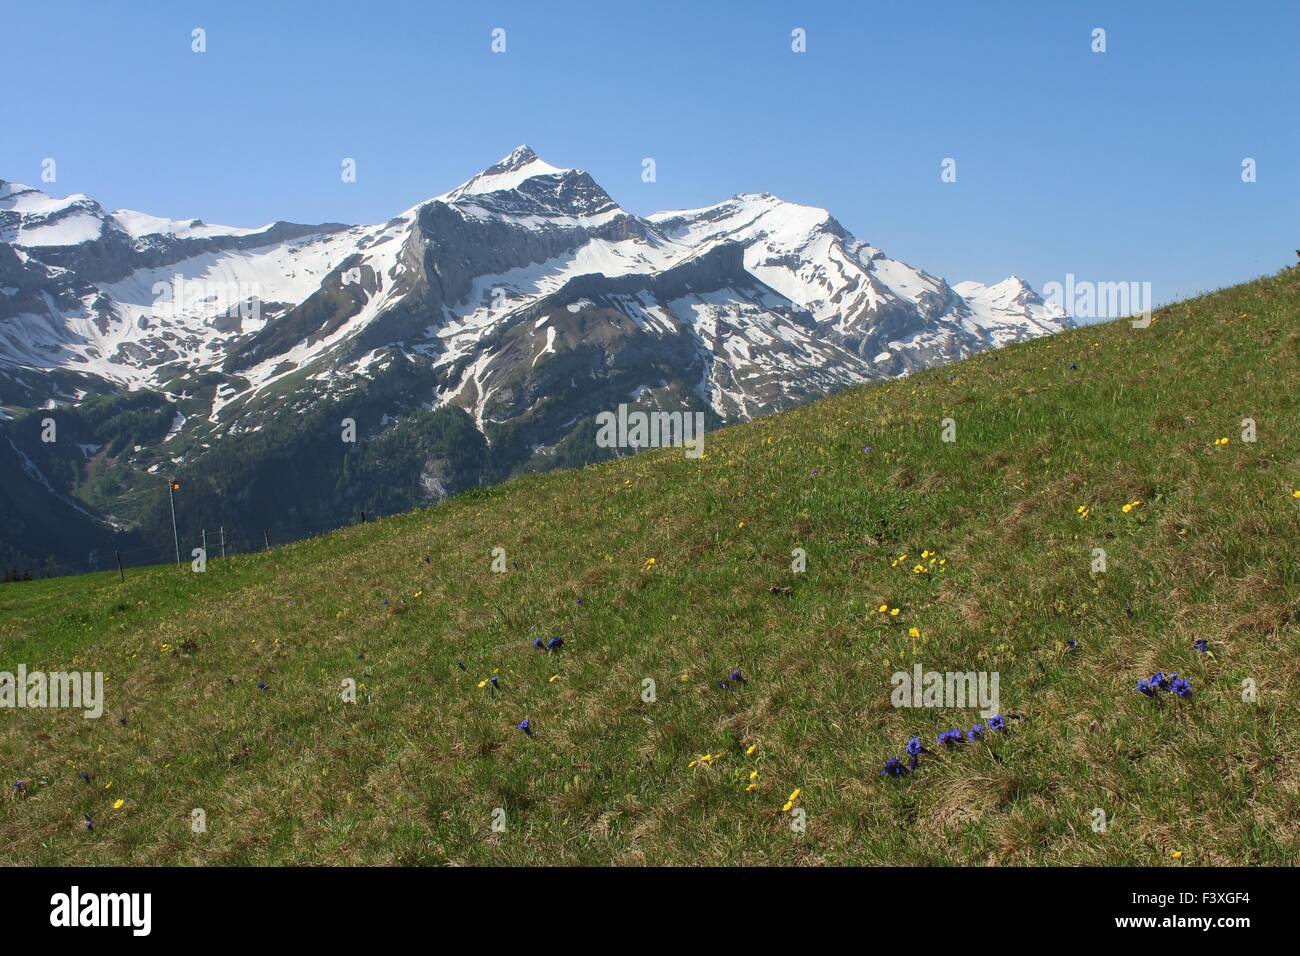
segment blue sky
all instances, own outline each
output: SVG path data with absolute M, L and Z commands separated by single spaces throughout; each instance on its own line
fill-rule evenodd
M 830 2 L 501 3 L 365 2 L 43 2 L 3 5 L 4 59 L 0 177 L 160 215 L 247 226 L 274 220 L 378 222 L 465 179 L 523 142 L 555 165 L 585 168 L 626 208 L 636 213 L 709 204 L 741 191 L 763 191 L 827 208 L 855 235 L 951 281 L 1022 275 L 1038 288 L 1071 272 L 1083 280 L 1151 282 L 1157 302 L 1225 285 L 1290 264 L 1300 243 L 1299 2 Z M 40 184 L 41 160 L 57 159 L 58 183 Z M 342 158 L 357 159 L 357 183 L 340 182 Z M 192 28 L 206 29 L 208 53 L 191 53 Z M 807 53 L 791 52 L 791 29 L 806 29 Z M 1107 30 L 1107 52 L 1090 51 L 1093 27 Z M 489 50 L 493 27 L 506 29 L 506 53 Z M 957 182 L 940 182 L 940 163 L 957 159 Z M 1244 157 L 1256 159 L 1258 182 L 1240 181 Z M 644 157 L 656 159 L 657 182 L 640 181 Z

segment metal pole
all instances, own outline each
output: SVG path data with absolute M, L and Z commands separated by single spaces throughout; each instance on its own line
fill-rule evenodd
M 204 553 L 205 559 L 207 554 L 206 535 L 206 528 L 201 529 L 201 546 Z
M 264 535 L 265 549 L 269 551 L 269 533 L 264 529 Z
M 220 528 L 220 542 L 222 558 L 226 558 L 226 553 L 224 529 L 224 524 Z
M 121 561 L 120 551 L 115 551 L 115 554 L 120 576 L 122 582 L 124 582 L 124 573 Z
M 169 480 L 169 499 L 173 524 L 175 550 L 177 567 L 179 568 L 181 564 L 180 558 L 179 543 L 174 503 L 174 482 Z

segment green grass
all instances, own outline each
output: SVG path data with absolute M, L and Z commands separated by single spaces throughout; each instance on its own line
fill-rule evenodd
M 0 710 L 0 845 L 9 864 L 84 864 L 1295 864 L 1300 833 L 1300 571 L 1299 269 L 1162 309 L 1148 330 L 1120 322 L 1068 332 L 709 434 L 700 461 L 670 450 L 511 482 L 434 507 L 255 555 L 213 561 L 206 575 L 161 568 L 0 586 L 0 668 L 104 670 L 108 712 L 98 721 L 67 711 Z M 919 661 L 929 670 L 997 670 L 1009 734 L 922 760 L 920 772 L 896 781 L 878 773 L 908 738 L 974 722 L 975 711 L 892 708 L 890 675 Z M 1195 690 L 1190 700 L 1146 700 L 1132 686 L 1155 669 L 1187 673 Z M 807 829 L 796 833 L 781 806 L 798 786 Z M 938 551 L 944 573 L 910 572 L 922 549 Z M 566 638 L 556 657 L 529 647 L 532 634 Z M 355 705 L 340 700 L 343 678 L 365 684 Z M 503 689 L 495 698 L 475 685 L 496 669 Z M 492 548 L 506 548 L 509 573 L 491 572 Z M 717 682 L 737 667 L 748 683 L 722 691 Z M 207 810 L 207 833 L 190 832 L 193 807 Z M 793 548 L 807 549 L 807 572 L 791 573 Z M 957 421 L 957 442 L 940 441 L 941 419 Z M 1108 551 L 1107 573 L 1090 571 L 1095 547 Z M 1240 440 L 1244 416 L 1257 420 L 1258 441 Z M 1092 830 L 1094 807 L 1111 818 L 1105 833 Z M 1258 683 L 1258 702 L 1242 701 L 1244 679 Z M 711 767 L 687 766 L 701 753 L 721 754 Z M 642 702 L 643 679 L 656 681 L 656 702 Z M 506 810 L 505 832 L 490 828 L 495 807 Z M 536 736 L 514 729 L 527 715 Z

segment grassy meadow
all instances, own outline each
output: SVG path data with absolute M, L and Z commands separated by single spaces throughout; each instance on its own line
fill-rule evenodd
M 260 553 L 212 560 L 203 575 L 169 566 L 0 585 L 0 669 L 104 671 L 106 707 L 98 721 L 69 710 L 0 709 L 0 859 L 11 865 L 98 864 L 1143 865 L 1296 864 L 1300 843 L 1300 268 L 1158 310 L 1146 330 L 1121 321 L 1069 331 L 708 434 L 701 460 L 672 449 L 511 481 L 442 504 Z M 948 749 L 935 744 L 938 732 L 983 721 L 974 710 L 893 707 L 891 675 L 920 663 L 925 670 L 998 672 L 1006 730 Z M 1143 696 L 1134 685 L 1158 670 L 1188 677 L 1191 696 Z M 914 735 L 928 746 L 915 771 L 896 778 L 880 772 Z M 534 648 L 533 637 L 564 639 L 556 653 Z M 505 549 L 506 573 L 493 572 L 493 548 Z M 206 832 L 192 831 L 192 809 L 205 810 Z M 1243 418 L 1255 420 L 1255 442 L 1243 441 Z

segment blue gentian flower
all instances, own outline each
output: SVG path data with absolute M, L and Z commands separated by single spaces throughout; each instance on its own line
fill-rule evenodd
M 264 691 L 268 688 L 265 682 L 258 682 L 258 689 Z
M 1158 691 L 1158 686 L 1153 684 L 1150 679 L 1140 679 L 1136 685 L 1136 690 L 1149 697 L 1155 697 Z
M 1192 692 L 1190 682 L 1185 678 L 1180 677 L 1172 682 L 1172 691 L 1181 698 L 1186 698 L 1190 696 Z
M 909 756 L 909 766 L 911 770 L 916 770 L 919 762 L 919 756 L 923 753 L 930 753 L 929 749 L 923 746 L 919 737 L 915 736 L 907 742 L 905 748 L 906 752 Z
M 881 772 L 881 776 L 900 777 L 909 772 L 898 756 L 891 756 L 886 762 L 884 768 Z
M 545 643 L 545 649 L 549 652 L 553 653 L 558 651 L 564 644 L 563 637 L 555 636 Z
M 1077 640 L 1071 639 L 1066 642 L 1066 646 L 1069 652 L 1074 652 L 1077 648 Z
M 531 643 L 534 648 L 539 649 L 544 649 L 545 645 L 540 637 L 534 637 Z
M 953 747 L 964 742 L 963 732 L 959 727 L 938 733 L 937 742 L 942 746 Z
M 16 792 L 21 793 L 26 789 L 27 783 L 26 781 L 20 779 L 13 784 L 13 788 Z
M 81 771 L 79 774 L 80 779 L 85 783 L 89 784 L 91 780 L 89 773 L 85 771 Z
M 84 826 L 87 831 L 94 831 L 94 824 L 92 818 L 86 816 L 84 820 Z
M 988 729 L 1000 732 L 1005 732 L 1005 721 L 1002 715 L 994 715 L 989 720 L 988 725 Z
M 516 725 L 516 727 L 530 737 L 533 735 L 530 720 L 525 718 Z
M 967 734 L 967 737 L 971 742 L 983 739 L 985 731 L 984 727 L 979 724 L 974 724 Z
M 1209 653 L 1208 642 L 1204 639 L 1199 639 L 1194 641 L 1192 646 L 1197 650 L 1204 654 Z

